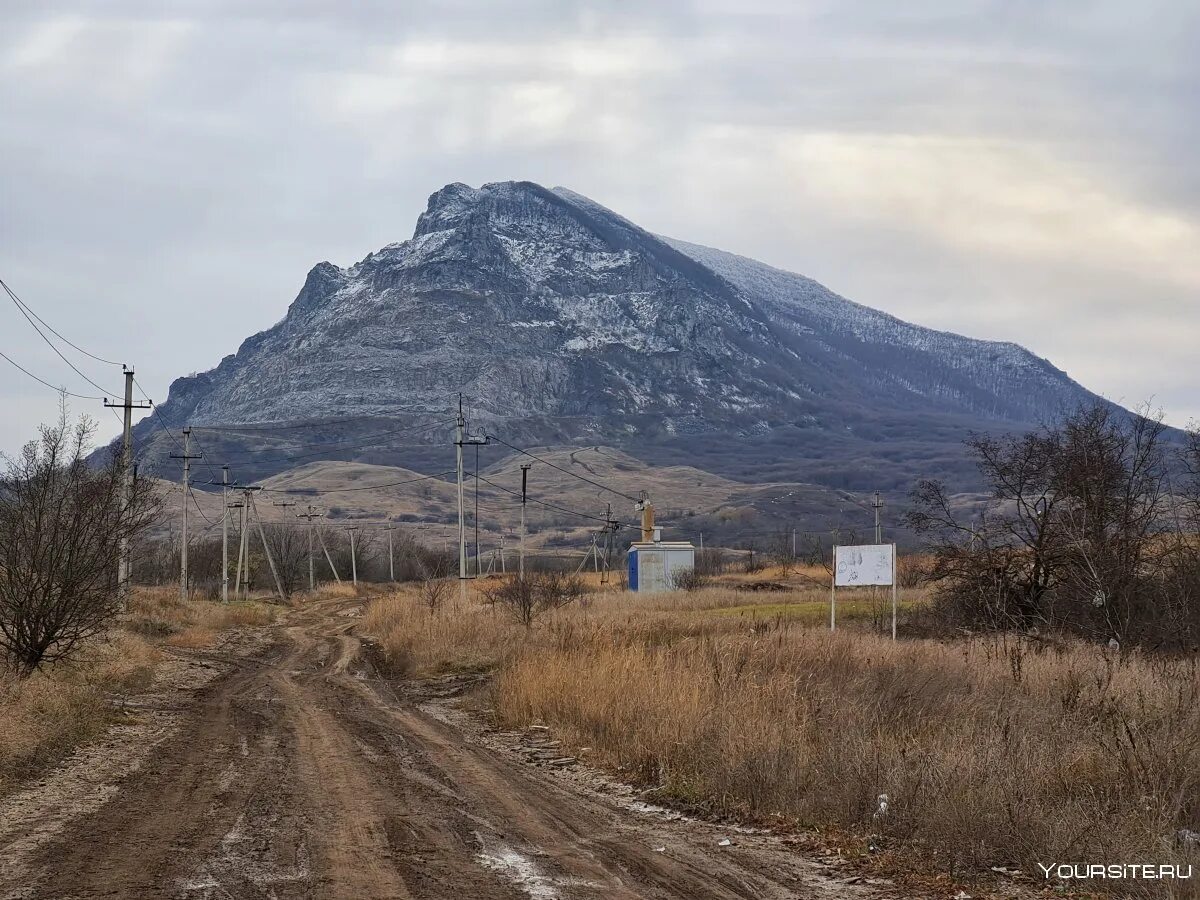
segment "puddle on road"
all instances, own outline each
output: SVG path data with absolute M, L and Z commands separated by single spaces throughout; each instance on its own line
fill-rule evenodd
M 534 900 L 558 900 L 563 896 L 562 889 L 571 886 L 580 885 L 593 886 L 590 882 L 575 878 L 556 876 L 543 872 L 533 859 L 509 846 L 498 844 L 489 847 L 482 834 L 476 831 L 475 836 L 482 849 L 475 857 L 486 867 L 497 872 Z

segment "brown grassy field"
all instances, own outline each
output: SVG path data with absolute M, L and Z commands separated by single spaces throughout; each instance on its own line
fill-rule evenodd
M 273 610 L 264 604 L 253 602 L 224 605 L 201 601 L 182 603 L 174 590 L 135 589 L 129 611 L 109 634 L 91 644 L 75 659 L 21 679 L 0 672 L 0 795 L 57 762 L 78 746 L 98 737 L 120 714 L 114 701 L 146 686 L 152 680 L 155 663 L 162 657 L 161 647 L 202 647 L 211 644 L 222 630 L 239 625 L 265 624 L 273 619 Z
M 407 590 L 375 600 L 365 622 L 397 669 L 418 673 L 496 667 L 491 703 L 503 727 L 547 723 L 575 751 L 668 799 L 753 822 L 855 834 L 851 845 L 882 866 L 969 877 L 1002 865 L 1040 876 L 1036 863 L 1097 862 L 1200 863 L 1198 849 L 1180 829 L 1200 830 L 1200 676 L 1195 662 L 1116 654 L 1094 646 L 1013 639 L 892 642 L 876 633 L 877 617 L 869 599 L 843 605 L 837 635 L 809 624 L 827 620 L 827 599 L 822 588 L 759 596 L 723 587 L 685 595 L 603 594 L 543 618 L 528 632 L 470 595 L 431 615 Z M 905 614 L 922 603 L 917 592 L 906 591 Z

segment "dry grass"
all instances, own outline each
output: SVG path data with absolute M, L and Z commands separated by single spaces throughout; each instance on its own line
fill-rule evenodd
M 47 672 L 38 672 L 26 680 L 0 675 L 0 794 L 5 793 L 22 780 L 35 774 L 67 755 L 77 746 L 100 735 L 115 716 L 110 699 L 145 687 L 150 681 L 158 653 L 146 640 L 126 633 L 117 633 L 108 641 L 96 645 L 71 665 L 61 665 Z
M 148 686 L 160 653 L 156 644 L 193 648 L 211 645 L 221 630 L 240 625 L 262 625 L 274 620 L 274 608 L 255 602 L 224 605 L 202 601 L 182 602 L 173 590 L 135 590 L 128 615 L 102 640 L 94 642 L 76 659 L 22 679 L 0 673 L 0 795 L 58 761 L 80 745 L 99 737 L 119 715 L 112 700 Z
M 405 671 L 422 672 L 497 665 L 494 705 L 505 726 L 548 723 L 570 744 L 591 747 L 600 760 L 636 782 L 658 787 L 661 795 L 752 820 L 846 829 L 882 845 L 922 872 L 970 875 L 1003 864 L 1038 875 L 1037 862 L 1138 862 L 1200 864 L 1200 854 L 1175 839 L 1180 829 L 1200 830 L 1200 670 L 1195 662 L 1113 654 L 1094 646 L 991 642 L 889 641 L 872 633 L 863 619 L 836 634 L 805 626 L 806 615 L 741 615 L 728 590 L 688 595 L 606 595 L 548 617 L 528 632 L 468 598 L 434 617 L 402 593 L 375 602 L 366 623 Z M 803 595 L 771 595 L 771 605 L 803 607 L 816 601 Z M 888 794 L 887 815 L 876 816 L 880 794 Z
M 457 583 L 452 597 L 433 614 L 421 601 L 415 586 L 407 585 L 375 599 L 368 608 L 364 622 L 364 629 L 376 638 L 392 671 L 401 674 L 428 674 L 451 671 L 477 671 L 492 667 L 511 650 L 514 640 L 522 637 L 520 628 L 496 610 L 482 607 L 474 595 L 465 599 L 459 595 Z
M 132 596 L 129 610 L 122 623 L 125 629 L 150 638 L 166 638 L 168 642 L 181 646 L 199 646 L 198 637 L 206 632 L 212 638 L 217 632 L 231 627 L 265 625 L 274 621 L 277 608 L 269 604 L 252 600 L 231 602 L 227 604 L 203 600 L 182 601 L 175 590 L 169 588 L 136 590 Z M 192 638 L 182 638 L 181 634 L 193 629 L 196 633 Z

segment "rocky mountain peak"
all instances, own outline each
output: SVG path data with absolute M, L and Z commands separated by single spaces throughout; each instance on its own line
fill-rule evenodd
M 444 411 L 460 389 L 469 395 L 478 422 L 500 421 L 529 441 L 615 443 L 643 456 L 647 447 L 769 446 L 775 438 L 818 455 L 881 454 L 876 439 L 920 448 L 990 423 L 1032 423 L 1092 397 L 1049 363 L 1014 345 L 974 340 L 915 326 L 840 297 L 812 280 L 721 251 L 659 237 L 577 192 L 516 181 L 481 185 L 449 184 L 432 194 L 410 240 L 390 245 L 345 269 L 324 261 L 311 270 L 282 323 L 248 339 L 213 371 L 177 382 L 160 413 L 173 424 L 270 426 L 306 419 L 363 416 L 395 421 Z

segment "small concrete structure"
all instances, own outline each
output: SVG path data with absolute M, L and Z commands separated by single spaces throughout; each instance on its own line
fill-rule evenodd
M 695 563 L 695 547 L 689 542 L 666 542 L 659 540 L 650 542 L 635 542 L 630 545 L 627 556 L 629 589 L 636 592 L 648 593 L 675 589 L 674 578 L 679 574 L 693 570 Z

